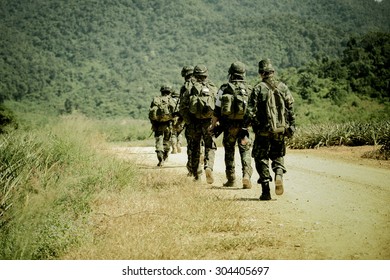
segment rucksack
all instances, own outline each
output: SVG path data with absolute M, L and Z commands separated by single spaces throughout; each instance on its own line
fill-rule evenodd
M 170 97 L 172 96 L 166 95 L 164 96 L 158 96 L 154 97 L 151 105 L 149 111 L 149 119 L 153 121 L 162 122 L 164 122 L 169 121 L 173 119 L 173 113 L 176 106 L 174 99 Z
M 221 99 L 221 114 L 222 116 L 232 120 L 243 120 L 247 107 L 249 96 L 249 92 L 246 85 L 242 82 L 236 83 L 238 84 L 228 83 L 223 90 L 223 93 Z
M 266 111 L 268 122 L 269 130 L 273 133 L 280 133 L 285 131 L 286 125 L 286 111 L 285 98 L 283 92 L 277 87 L 273 87 L 267 83 L 263 82 L 262 83 L 268 90 L 266 102 Z
M 215 97 L 213 91 L 204 84 L 196 81 L 190 90 L 189 97 L 189 111 L 195 118 L 200 119 L 207 119 L 212 117 L 214 112 L 215 106 Z

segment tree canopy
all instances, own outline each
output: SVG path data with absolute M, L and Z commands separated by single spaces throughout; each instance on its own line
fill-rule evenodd
M 335 75 L 347 80 L 352 91 L 364 92 L 372 97 L 381 98 L 388 96 L 388 80 L 376 78 L 388 70 L 389 44 L 388 40 L 390 1 L 344 0 L 283 0 L 279 1 L 251 0 L 194 0 L 190 1 L 102 0 L 63 1 L 59 0 L 2 0 L 0 4 L 0 102 L 7 100 L 29 100 L 63 113 L 79 110 L 87 115 L 102 117 L 125 116 L 136 118 L 146 118 L 146 108 L 162 83 L 168 82 L 178 88 L 182 82 L 180 71 L 184 65 L 207 64 L 211 80 L 218 84 L 225 82 L 228 68 L 233 61 L 240 60 L 248 66 L 247 77 L 253 81 L 257 79 L 257 61 L 268 56 L 279 71 L 305 67 L 313 61 L 321 61 L 323 75 L 330 79 Z M 311 93 L 300 92 L 303 98 Z M 311 78 L 307 72 L 306 82 Z

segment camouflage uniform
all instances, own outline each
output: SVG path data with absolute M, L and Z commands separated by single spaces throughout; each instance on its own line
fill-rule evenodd
M 188 156 L 190 164 L 190 171 L 196 180 L 200 180 L 200 172 L 199 170 L 201 154 L 201 142 L 203 138 L 205 148 L 204 163 L 204 167 L 206 174 L 207 182 L 211 184 L 213 181 L 213 177 L 212 173 L 214 164 L 216 145 L 212 136 L 209 132 L 211 121 L 211 117 L 208 119 L 197 119 L 194 115 L 189 112 L 189 105 L 190 89 L 187 89 L 183 94 L 181 101 L 179 110 L 180 114 L 184 119 L 186 123 L 186 133 L 187 139 L 191 139 L 188 146 Z M 195 83 L 198 82 L 207 87 L 215 97 L 216 91 L 216 86 L 207 79 L 208 73 L 206 66 L 202 65 L 196 65 L 194 71 Z
M 157 155 L 158 161 L 157 166 L 162 166 L 167 159 L 169 154 L 171 142 L 172 128 L 172 120 L 164 122 L 151 121 L 152 129 L 154 133 L 155 141 L 155 151 Z M 172 92 L 172 87 L 165 85 L 160 88 L 161 95 L 170 95 Z
M 274 70 L 269 59 L 259 61 L 259 74 L 261 75 L 262 81 L 253 88 L 248 104 L 248 110 L 245 119 L 246 124 L 251 123 L 255 136 L 254 145 L 252 151 L 252 156 L 255 161 L 256 169 L 260 177 L 258 181 L 262 187 L 262 194 L 260 197 L 261 200 L 271 200 L 269 184 L 272 179 L 269 169 L 269 162 L 271 159 L 271 167 L 275 175 L 275 191 L 277 195 L 283 194 L 283 182 L 282 177 L 286 170 L 284 163 L 284 158 L 286 151 L 285 137 L 291 137 L 295 130 L 295 117 L 293 109 L 294 100 L 287 86 L 283 83 L 276 80 L 274 76 Z M 268 117 L 266 111 L 266 104 L 269 91 L 267 84 L 273 88 L 278 88 L 284 97 L 286 112 L 286 127 L 280 133 L 274 133 L 270 132 Z
M 189 90 L 192 86 L 194 82 L 193 71 L 193 66 L 185 66 L 182 68 L 181 75 L 185 81 L 180 90 L 180 101 L 181 103 L 184 97 L 185 99 L 185 95 Z M 187 144 L 187 158 L 188 158 L 186 166 L 188 171 L 188 175 L 191 176 L 193 175 L 192 166 L 191 168 L 192 162 L 192 154 L 190 148 L 189 148 L 191 144 L 191 136 L 188 132 L 186 125 L 189 121 L 187 118 L 187 123 L 183 116 L 184 115 L 188 115 L 184 112 L 183 114 L 183 107 L 180 114 L 180 102 L 179 105 L 179 114 L 183 124 L 183 127 L 185 127 L 185 136 Z
M 175 116 L 172 123 L 172 134 L 171 138 L 172 154 L 181 153 L 181 133 L 184 129 L 184 123 L 183 119 L 179 116 Z M 173 98 L 176 105 L 176 108 L 178 108 L 180 96 L 174 91 L 172 94 L 172 98 Z
M 221 98 L 228 85 L 224 84 L 219 89 L 216 103 L 215 118 L 213 121 L 213 127 L 215 127 L 217 122 L 222 126 L 224 135 L 223 138 L 223 143 L 225 151 L 225 172 L 228 181 L 223 185 L 229 187 L 235 186 L 235 147 L 237 143 L 242 165 L 243 188 L 251 188 L 251 178 L 253 170 L 251 164 L 251 141 L 249 138 L 247 127 L 243 127 L 243 120 L 232 120 L 222 116 L 221 113 Z M 245 85 L 245 74 L 246 72 L 244 63 L 236 62 L 231 64 L 229 71 L 229 82 L 234 85 L 241 84 L 245 86 L 249 94 L 252 87 Z

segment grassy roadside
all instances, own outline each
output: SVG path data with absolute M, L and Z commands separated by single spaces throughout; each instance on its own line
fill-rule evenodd
M 70 248 L 78 245 L 92 238 L 89 228 L 89 217 L 93 200 L 102 191 L 119 191 L 127 186 L 133 178 L 134 169 L 131 165 L 96 152 L 105 143 L 102 137 L 95 131 L 93 123 L 79 116 L 71 116 L 60 120 L 57 124 L 29 131 L 16 131 L 0 136 L 0 163 L 1 168 L 0 187 L 1 194 L 0 201 L 0 259 L 57 259 Z

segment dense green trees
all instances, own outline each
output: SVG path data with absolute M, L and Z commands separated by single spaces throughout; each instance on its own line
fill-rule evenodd
M 361 38 L 354 37 L 350 39 L 344 52 L 342 59 L 342 63 L 348 70 L 348 77 L 349 83 L 353 91 L 373 97 L 386 98 L 390 98 L 390 87 L 389 83 L 390 79 L 390 33 L 383 34 L 379 33 L 369 33 Z
M 209 68 L 211 79 L 218 85 L 226 81 L 227 69 L 232 61 L 239 59 L 248 65 L 248 78 L 254 82 L 257 78 L 256 64 L 261 58 L 270 57 L 278 70 L 293 74 L 289 69 L 305 67 L 316 58 L 320 65 L 316 73 L 305 72 L 306 77 L 302 76 L 297 89 L 304 100 L 311 100 L 316 91 L 333 99 L 349 92 L 365 92 L 369 97 L 386 98 L 386 81 L 375 79 L 369 75 L 386 72 L 386 65 L 379 61 L 374 65 L 375 69 L 364 69 L 362 53 L 372 52 L 370 43 L 378 47 L 381 43 L 377 32 L 388 34 L 390 25 L 388 18 L 390 7 L 389 1 L 378 2 L 363 0 L 283 0 L 278 2 L 243 0 L 195 0 L 191 1 L 97 0 L 70 1 L 52 0 L 2 0 L 0 4 L 0 100 L 29 100 L 58 112 L 68 112 L 76 110 L 98 117 L 125 116 L 136 118 L 146 118 L 146 112 L 151 96 L 156 94 L 161 83 L 168 81 L 178 88 L 181 84 L 180 69 L 185 64 L 205 63 Z M 333 81 L 340 78 L 348 81 L 346 88 L 331 87 L 324 93 L 323 85 L 314 83 L 309 88 L 301 86 L 320 75 Z M 373 61 L 379 57 L 388 57 L 388 44 L 382 42 L 383 48 L 375 47 Z M 357 68 L 363 73 L 352 72 L 353 67 Z M 372 78 L 361 77 L 365 73 Z
M 390 41 L 390 34 L 373 32 L 359 37 L 352 37 L 347 43 L 342 55 L 338 57 L 321 56 L 295 71 L 287 70 L 283 71 L 282 77 L 287 80 L 299 98 L 300 111 L 309 121 L 333 121 L 340 122 L 358 120 L 388 119 L 390 115 L 389 105 L 390 95 L 389 81 L 390 77 L 390 57 L 389 53 Z M 315 112 L 315 107 L 321 107 L 326 110 Z M 312 106 L 311 110 L 307 110 L 308 106 Z

